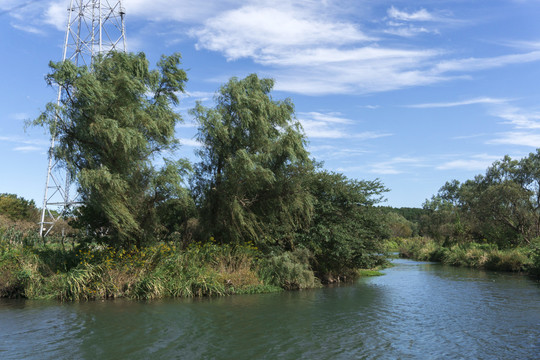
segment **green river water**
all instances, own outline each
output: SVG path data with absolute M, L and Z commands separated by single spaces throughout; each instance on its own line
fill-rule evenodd
M 362 279 L 351 285 L 304 291 L 195 300 L 168 300 L 147 302 L 125 301 L 103 301 L 67 303 L 15 300 L 0 300 L 0 359 L 540 359 L 540 284 L 523 276 L 466 269 L 400 259 L 394 261 L 396 266 L 385 270 L 385 276 Z

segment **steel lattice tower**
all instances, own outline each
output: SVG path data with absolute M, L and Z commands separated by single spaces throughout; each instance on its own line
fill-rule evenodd
M 62 61 L 68 60 L 79 66 L 90 66 L 95 56 L 112 51 L 127 51 L 124 20 L 125 13 L 120 0 L 70 0 L 66 33 L 63 51 Z M 50 148 L 43 204 L 40 225 L 40 235 L 45 236 L 49 233 L 59 219 L 77 204 L 76 197 L 70 197 L 70 188 L 72 184 L 69 174 L 54 157 L 55 134 L 52 134 Z M 62 87 L 59 85 L 57 102 L 60 106 L 63 95 Z M 61 121 L 58 117 L 56 121 Z

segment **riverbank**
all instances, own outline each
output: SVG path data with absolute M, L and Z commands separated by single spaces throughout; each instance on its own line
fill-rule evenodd
M 4 237 L 0 242 L 0 297 L 37 299 L 82 300 L 126 298 L 131 299 L 153 299 L 173 297 L 198 297 L 271 292 L 321 287 L 321 281 L 309 266 L 309 253 L 302 249 L 270 255 L 265 255 L 251 243 L 232 245 L 221 245 L 214 242 L 192 244 L 183 250 L 170 243 L 161 243 L 141 249 L 135 247 L 130 250 L 120 249 L 93 244 L 80 245 L 55 243 L 42 244 L 38 243 L 26 244 L 9 241 Z M 369 271 L 356 271 L 348 274 L 348 281 L 358 276 L 375 275 Z
M 385 276 L 367 278 L 347 286 L 333 286 L 307 291 L 292 291 L 261 295 L 217 297 L 202 300 L 167 299 L 156 301 L 87 301 L 71 302 L 14 300 L 0 299 L 0 351 L 3 359 L 51 359 L 96 357 L 108 359 L 136 358 L 143 359 L 184 357 L 190 359 L 230 359 L 233 353 L 235 360 L 269 358 L 282 359 L 353 359 L 357 358 L 418 359 L 442 359 L 467 357 L 482 359 L 537 359 L 540 334 L 540 297 L 537 283 L 511 273 L 479 271 L 461 267 L 452 267 L 397 258 L 393 267 L 384 271 Z
M 394 241 L 397 245 L 401 257 L 409 258 L 422 261 L 434 261 L 449 265 L 491 270 L 526 273 L 536 277 L 540 277 L 540 241 L 534 242 L 528 246 L 518 247 L 506 249 L 498 249 L 496 245 L 488 243 L 484 244 L 472 243 L 458 244 L 447 247 L 437 243 L 432 239 L 424 237 L 416 237 L 405 239 L 397 239 Z

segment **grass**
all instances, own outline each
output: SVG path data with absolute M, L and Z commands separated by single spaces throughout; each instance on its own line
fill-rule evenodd
M 177 248 L 174 243 L 160 243 L 140 249 L 135 247 L 130 249 L 116 248 L 75 240 L 64 242 L 56 238 L 49 238 L 46 245 L 33 231 L 5 230 L 0 229 L 0 297 L 39 299 L 55 299 L 66 301 L 124 298 L 131 299 L 154 299 L 176 297 L 191 297 L 224 296 L 236 294 L 249 294 L 314 288 L 323 286 L 310 265 L 313 258 L 308 250 L 299 248 L 292 252 L 281 252 L 264 254 L 251 243 L 232 245 L 217 245 L 212 237 L 207 243 L 193 243 L 186 248 Z M 359 276 L 374 276 L 382 274 L 375 270 L 352 271 L 348 279 L 352 280 Z
M 195 243 L 185 249 L 180 249 L 169 243 L 160 243 L 145 248 L 119 249 L 93 244 L 65 246 L 59 243 L 49 243 L 45 245 L 40 241 L 29 241 L 17 231 L 15 236 L 0 235 L 0 297 L 40 299 L 58 299 L 64 301 L 120 298 L 137 299 L 154 299 L 170 297 L 190 297 L 223 296 L 235 294 L 249 294 L 280 291 L 286 289 L 314 287 L 319 285 L 308 264 L 302 263 L 298 254 L 287 253 L 266 257 L 252 244 L 218 245 L 211 241 L 205 244 Z
M 359 277 L 366 277 L 381 276 L 385 274 L 381 272 L 382 271 L 372 269 L 361 269 L 357 271 Z
M 528 273 L 534 275 L 540 274 L 540 246 L 534 241 L 530 246 L 506 249 L 498 249 L 496 245 L 490 244 L 467 243 L 454 245 L 450 247 L 445 247 L 428 238 L 417 237 L 409 239 L 402 240 L 400 248 L 400 256 L 407 257 L 422 261 L 438 261 L 450 265 L 501 271 L 518 272 Z

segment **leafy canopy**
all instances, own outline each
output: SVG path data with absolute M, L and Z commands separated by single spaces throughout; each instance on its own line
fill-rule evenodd
M 290 99 L 275 101 L 270 95 L 274 82 L 270 79 L 260 79 L 254 74 L 240 80 L 234 77 L 221 88 L 216 97 L 216 106 L 208 109 L 199 103 L 191 112 L 199 124 L 197 139 L 203 145 L 198 154 L 202 160 L 195 166 L 194 189 L 201 211 L 201 219 L 205 228 L 223 242 L 232 242 L 255 239 L 263 242 L 264 235 L 284 239 L 309 219 L 312 209 L 312 197 L 302 186 L 298 173 L 311 166 L 300 125 L 294 118 L 294 107 Z
M 180 192 L 179 185 L 184 163 L 167 162 L 162 170 L 153 168 L 151 161 L 162 152 L 175 147 L 174 128 L 180 117 L 174 110 L 179 101 L 177 93 L 183 92 L 187 74 L 179 68 L 180 55 L 162 56 L 155 70 L 150 70 L 144 53 L 137 54 L 112 52 L 95 60 L 91 68 L 77 67 L 72 62 L 50 63 L 51 72 L 46 78 L 49 85 L 58 84 L 63 89 L 60 107 L 50 102 L 34 124 L 48 126 L 57 141 L 53 156 L 66 165 L 73 179 L 77 180 L 79 193 L 84 204 L 79 219 L 80 225 L 113 241 L 123 243 L 133 241 L 139 243 L 152 237 L 155 232 L 155 207 L 173 192 Z

